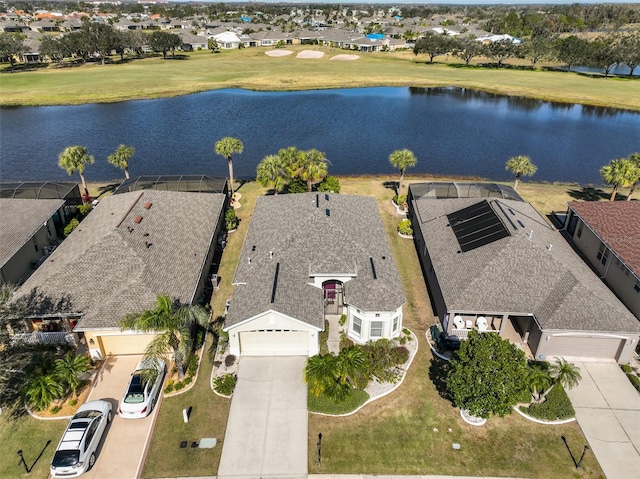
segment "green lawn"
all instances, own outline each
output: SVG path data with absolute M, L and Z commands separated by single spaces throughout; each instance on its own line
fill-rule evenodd
M 324 398 L 324 396 L 316 397 L 310 392 L 308 394 L 308 407 L 309 411 L 318 412 L 325 414 L 332 414 L 337 415 L 350 413 L 363 404 L 369 399 L 369 395 L 365 390 L 355 389 L 352 392 L 350 397 L 343 401 L 338 402 Z
M 455 86 L 508 95 L 564 102 L 640 110 L 637 79 L 592 77 L 571 73 L 509 68 L 464 68 L 453 58 L 448 63 L 427 64 L 426 56 L 415 57 L 412 52 L 359 53 L 360 59 L 355 61 L 331 61 L 330 57 L 343 53 L 355 53 L 316 46 L 290 46 L 295 54 L 277 58 L 267 56 L 263 47 L 224 51 L 220 53 L 197 52 L 180 55 L 180 59 L 147 58 L 102 66 L 94 64 L 61 68 L 53 65 L 48 68 L 14 73 L 1 72 L 0 106 L 71 104 L 120 101 L 132 99 L 165 97 L 223 88 L 243 88 L 255 90 L 287 90 L 345 88 L 377 86 L 422 87 Z M 322 59 L 297 59 L 295 53 L 310 48 L 326 52 Z M 514 60 L 513 64 L 526 65 L 523 61 Z M 475 62 L 487 62 L 481 58 Z
M 0 417 L 0 477 L 4 479 L 25 478 L 29 477 L 38 478 L 46 478 L 49 473 L 49 466 L 58 443 L 68 423 L 68 420 L 39 420 L 26 416 L 16 420 L 10 419 L 10 411 L 4 409 Z M 26 473 L 17 453 L 18 450 L 22 450 L 24 459 L 28 466 L 33 468 L 30 474 Z M 42 452 L 41 457 L 34 463 Z M 51 441 L 48 446 L 46 441 Z

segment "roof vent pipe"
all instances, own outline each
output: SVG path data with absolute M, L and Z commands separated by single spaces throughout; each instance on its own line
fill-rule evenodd
M 251 263 L 251 259 L 249 256 L 248 261 L 249 266 Z
M 547 250 L 550 251 L 552 250 L 552 244 L 550 244 L 547 246 Z
M 528 238 L 531 239 L 532 239 L 533 231 L 534 230 L 530 230 L 529 235 L 528 233 Z
M 273 259 L 273 251 L 270 251 L 269 254 L 270 259 Z

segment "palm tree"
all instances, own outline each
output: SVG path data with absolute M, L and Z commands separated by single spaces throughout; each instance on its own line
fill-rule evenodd
M 581 379 L 580 369 L 578 367 L 562 358 L 558 358 L 555 364 L 553 364 L 549 367 L 550 375 L 554 378 L 555 382 L 561 384 L 566 389 L 571 389 L 577 385 Z
M 25 390 L 25 396 L 27 397 L 28 403 L 36 409 L 40 410 L 48 408 L 52 401 L 61 397 L 63 393 L 63 387 L 53 376 L 44 374 L 42 370 L 38 369 L 28 378 Z
M 89 370 L 91 366 L 90 360 L 85 356 L 76 355 L 74 352 L 70 351 L 65 354 L 65 357 L 55 360 L 54 376 L 64 384 L 66 384 L 74 395 L 77 396 L 77 387 L 79 386 L 80 382 L 79 376 Z
M 638 178 L 636 173 L 637 169 L 635 162 L 628 158 L 613 159 L 608 165 L 603 166 L 600 170 L 601 177 L 606 183 L 613 186 L 612 195 L 611 193 L 610 201 L 614 201 L 619 188 L 630 186 L 637 182 Z
M 571 389 L 577 385 L 581 379 L 580 369 L 578 367 L 562 358 L 558 358 L 555 364 L 549 365 L 549 373 L 553 380 L 553 384 L 546 390 L 542 394 L 539 402 L 544 401 L 547 395 L 557 384 L 561 384 L 566 389 Z
M 258 164 L 256 173 L 256 179 L 259 184 L 266 188 L 274 189 L 274 194 L 277 195 L 284 187 L 289 179 L 289 173 L 280 156 L 274 155 L 268 155 Z
M 169 296 L 161 294 L 157 297 L 155 309 L 127 315 L 119 322 L 122 330 L 131 329 L 148 333 L 155 332 L 159 334 L 148 344 L 143 357 L 150 360 L 163 359 L 168 351 L 172 351 L 179 378 L 183 378 L 193 344 L 192 339 L 192 331 L 195 326 L 206 327 L 209 323 L 209 313 L 202 307 L 198 305 L 185 306 L 174 303 Z
M 325 154 L 315 149 L 312 149 L 302 152 L 301 160 L 298 166 L 298 177 L 307 183 L 308 192 L 312 192 L 312 185 L 322 180 L 327 176 L 328 168 L 328 161 L 326 158 Z
M 84 175 L 85 166 L 88 164 L 93 164 L 95 160 L 93 156 L 88 154 L 87 147 L 77 145 L 75 146 L 70 146 L 64 149 L 58 156 L 58 163 L 59 167 L 65 170 L 70 175 L 77 171 L 79 173 L 85 194 L 88 196 L 88 192 Z
M 630 191 L 627 197 L 627 201 L 630 201 L 633 194 L 637 185 L 640 180 L 640 152 L 636 152 L 631 154 L 627 157 L 635 166 L 637 178 L 636 179 L 631 186 Z
M 336 378 L 340 376 L 340 365 L 337 357 L 332 353 L 323 356 L 317 355 L 309 358 L 306 367 L 306 380 L 310 387 L 310 391 L 314 396 L 318 397 L 323 394 L 336 392 L 333 386 L 336 382 Z
M 125 144 L 120 144 L 113 154 L 108 156 L 108 162 L 113 165 L 119 168 L 124 170 L 126 180 L 130 178 L 129 171 L 129 162 L 130 158 L 134 155 L 135 151 L 134 147 L 123 145 Z
M 535 366 L 530 368 L 528 377 L 529 383 L 529 387 L 532 391 L 532 395 L 535 401 L 539 401 L 543 397 L 541 393 L 542 393 L 554 383 L 552 378 L 547 370 L 543 369 L 539 366 Z
M 243 145 L 241 141 L 232 137 L 225 137 L 215 143 L 215 153 L 227 159 L 228 163 L 230 187 L 230 194 L 233 198 L 234 190 L 234 183 L 233 172 L 232 155 L 236 153 L 241 154 L 243 151 Z
M 521 175 L 527 176 L 531 176 L 535 174 L 537 170 L 537 166 L 533 164 L 528 156 L 520 155 L 518 156 L 509 158 L 505 165 L 505 169 L 515 174 L 514 190 L 517 190 Z
M 389 157 L 390 164 L 396 168 L 400 170 L 400 179 L 399 183 L 398 196 L 402 188 L 402 185 L 406 168 L 415 166 L 417 164 L 417 160 L 413 152 L 407 149 L 403 149 L 401 150 L 397 150 L 391 153 Z
M 338 360 L 340 372 L 339 380 L 343 385 L 348 383 L 356 387 L 360 379 L 367 375 L 368 369 L 367 359 L 361 347 L 352 346 L 341 350 L 338 356 Z

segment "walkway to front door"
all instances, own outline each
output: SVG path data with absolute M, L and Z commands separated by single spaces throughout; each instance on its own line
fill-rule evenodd
M 308 473 L 307 448 L 308 436 L 307 389 L 304 379 L 305 356 L 273 357 L 244 356 L 240 358 L 237 384 L 233 395 L 218 474 L 219 479 L 229 479 L 285 477 L 289 479 L 306 478 Z

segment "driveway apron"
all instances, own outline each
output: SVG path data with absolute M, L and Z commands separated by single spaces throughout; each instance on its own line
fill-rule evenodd
M 138 355 L 108 357 L 99 372 L 92 390 L 89 396 L 89 400 L 103 399 L 111 402 L 113 419 L 99 451 L 96 463 L 92 469 L 81 477 L 89 479 L 134 479 L 138 477 L 157 411 L 159 403 L 150 415 L 142 419 L 122 419 L 117 414 L 118 404 L 128 384 L 131 374 L 142 357 Z
M 233 395 L 218 474 L 218 478 L 265 478 L 285 477 L 290 478 L 307 477 L 307 436 L 308 426 L 307 403 L 307 390 L 303 374 L 306 358 L 301 356 L 287 357 L 253 357 L 245 356 L 240 359 L 237 384 Z
M 598 461 L 607 479 L 627 479 L 638 476 L 640 469 L 640 396 L 616 363 L 577 362 L 582 378 L 577 387 L 567 391 L 576 412 L 576 418 L 589 443 L 590 448 Z

